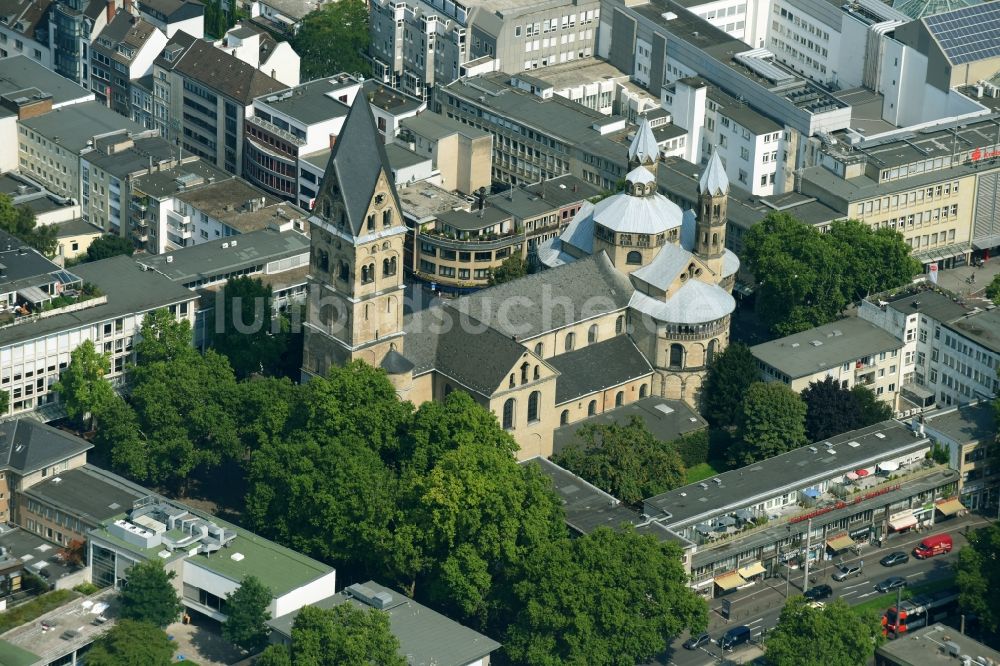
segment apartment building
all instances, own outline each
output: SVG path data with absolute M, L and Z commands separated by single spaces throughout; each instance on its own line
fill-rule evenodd
M 0 59 L 23 54 L 47 68 L 52 68 L 52 58 L 49 39 L 49 19 L 52 0 L 15 0 L 6 4 L 0 15 Z
M 375 77 L 409 94 L 426 99 L 434 85 L 447 85 L 466 73 L 463 69 L 467 64 L 482 62 L 487 71 L 518 72 L 593 55 L 601 4 L 596 0 L 550 0 L 541 3 L 512 0 L 503 3 L 483 2 L 460 3 L 441 0 L 410 0 L 403 2 L 377 0 L 371 4 L 371 42 L 370 53 Z
M 287 41 L 279 42 L 264 29 L 249 22 L 241 22 L 230 28 L 222 38 L 214 43 L 216 47 L 225 51 L 276 79 L 287 86 L 297 86 L 300 82 L 300 58 Z
M 772 4 L 770 0 L 760 0 L 749 2 L 741 0 L 688 0 L 683 3 L 686 8 L 700 18 L 732 37 L 757 48 L 765 46 L 768 28 L 769 13 Z
M 118 10 L 122 8 L 121 0 L 65 0 L 51 4 L 49 23 L 49 42 L 52 52 L 52 63 L 55 71 L 89 90 L 91 82 L 90 68 L 91 64 L 90 51 L 91 44 L 113 19 Z
M 948 448 L 951 467 L 959 472 L 959 498 L 963 506 L 974 511 L 1000 506 L 1000 468 L 996 463 L 996 440 L 997 426 L 994 405 L 989 401 L 981 401 L 963 406 L 946 408 L 926 415 L 922 422 L 925 431 L 935 442 Z
M 614 138 L 627 135 L 626 121 L 623 117 L 605 115 L 553 94 L 552 88 L 529 76 L 495 73 L 455 82 L 435 90 L 434 109 L 437 113 L 491 133 L 493 137 L 493 179 L 514 185 L 527 184 L 569 173 L 603 189 L 612 189 L 625 175 L 628 166 L 625 147 Z
M 997 197 L 1000 168 L 990 156 L 1000 149 L 1000 132 L 993 118 L 972 122 L 956 122 L 920 131 L 903 131 L 877 141 L 859 142 L 839 134 L 820 148 L 819 165 L 802 170 L 800 188 L 803 194 L 814 197 L 849 217 L 862 220 L 874 228 L 889 228 L 899 231 L 913 250 L 913 255 L 926 266 L 936 262 L 941 268 L 966 263 L 974 252 L 987 251 L 1000 245 L 1000 204 Z
M 110 362 L 109 380 L 118 381 L 132 355 L 133 340 L 146 313 L 165 307 L 176 317 L 194 320 L 194 305 L 197 295 L 156 274 L 144 271 L 130 258 L 121 256 L 73 267 L 72 272 L 63 270 L 34 251 L 11 244 L 11 249 L 0 252 L 3 263 L 8 267 L 3 288 L 4 323 L 0 328 L 0 387 L 11 395 L 7 415 L 25 413 L 55 400 L 50 388 L 70 359 L 70 354 L 83 340 L 91 340 L 99 351 L 108 354 Z
M 81 216 L 84 221 L 93 224 L 106 232 L 126 237 L 130 235 L 129 212 L 131 201 L 131 180 L 136 176 L 171 166 L 177 162 L 177 149 L 159 136 L 135 140 L 117 136 L 107 139 L 99 139 L 94 142 L 93 150 L 80 157 L 81 191 Z
M 154 83 L 153 99 L 155 120 L 161 135 L 182 145 L 185 151 L 197 155 L 230 173 L 239 174 L 241 170 L 245 118 L 252 113 L 253 99 L 287 88 L 283 84 L 251 65 L 209 43 L 198 40 L 182 31 L 174 36 L 154 63 L 153 77 Z
M 91 80 L 90 89 L 94 91 L 96 99 L 121 115 L 132 118 L 132 81 L 151 73 L 153 62 L 167 43 L 167 36 L 152 23 L 121 9 L 96 38 L 91 46 Z
M 316 9 L 316 4 L 310 0 L 245 0 L 240 3 L 244 16 L 248 16 L 252 22 L 262 27 L 270 33 L 285 36 L 290 38 L 295 36 L 301 24 L 302 19 L 310 12 Z
M 20 170 L 53 192 L 80 201 L 82 197 L 82 182 L 81 159 L 98 145 L 111 146 L 122 146 L 140 138 L 155 136 L 155 130 L 148 130 L 112 111 L 95 100 L 58 108 L 36 116 L 18 120 L 18 158 Z
M 172 38 L 179 32 L 183 32 L 197 39 L 202 39 L 204 35 L 204 4 L 195 0 L 138 0 L 137 5 L 139 14 L 143 19 L 152 24 L 166 35 L 168 39 Z
M 489 189 L 491 185 L 492 135 L 487 131 L 472 127 L 454 119 L 431 112 L 425 112 L 401 121 L 401 130 L 396 142 L 406 146 L 417 155 L 429 157 L 433 168 L 439 172 L 439 185 L 447 189 L 470 195 L 482 188 Z
M 848 318 L 753 346 L 751 350 L 764 381 L 781 381 L 794 391 L 801 392 L 814 382 L 820 382 L 831 376 L 844 390 L 859 385 L 864 386 L 894 409 L 898 409 L 898 396 L 904 372 L 913 365 L 913 358 L 904 358 L 902 341 L 878 326 L 859 318 Z

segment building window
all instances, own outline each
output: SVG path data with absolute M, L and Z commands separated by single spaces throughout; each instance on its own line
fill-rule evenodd
M 618 407 L 622 406 L 624 401 L 624 391 L 620 391 L 616 393 L 615 402 L 615 406 Z
M 597 406 L 596 400 L 591 400 L 588 405 L 588 416 L 592 416 L 596 414 Z
M 638 251 L 631 251 L 627 253 L 626 263 L 630 265 L 637 265 L 642 263 L 642 254 Z
M 718 341 L 716 339 L 712 339 L 708 345 L 706 350 L 705 365 L 711 364 L 714 360 L 718 345 Z
M 596 342 L 598 338 L 598 326 L 595 324 L 589 327 L 588 332 L 588 344 L 592 344 Z
M 565 342 L 565 351 L 572 351 L 575 346 L 575 333 L 571 332 L 566 335 Z
M 540 342 L 535 345 L 534 349 L 534 353 L 539 357 L 543 356 L 543 343 Z
M 511 398 L 506 400 L 503 407 L 503 414 L 502 425 L 505 430 L 510 430 L 514 428 L 515 399 Z
M 615 330 L 617 336 L 623 333 L 625 328 L 625 319 L 624 315 L 617 317 Z
M 639 391 L 639 398 L 645 398 L 647 395 L 647 386 L 644 384 L 640 386 Z
M 528 404 L 528 423 L 538 422 L 539 418 L 540 391 L 535 390 L 529 395 Z
M 562 410 L 560 417 L 560 425 L 564 425 L 568 424 L 569 416 L 569 410 Z
M 679 369 L 683 368 L 684 362 L 684 347 L 680 344 L 671 344 L 669 352 L 669 367 L 673 369 Z

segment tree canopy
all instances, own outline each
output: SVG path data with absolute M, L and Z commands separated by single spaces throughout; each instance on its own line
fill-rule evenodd
M 223 311 L 216 313 L 215 321 L 222 324 L 222 330 L 216 333 L 213 344 L 214 348 L 227 357 L 237 376 L 243 378 L 255 373 L 274 375 L 282 368 L 287 345 L 287 337 L 280 329 L 272 330 L 283 321 L 272 315 L 272 288 L 262 283 L 260 279 L 244 276 L 229 280 L 216 299 L 216 307 Z
M 807 407 L 805 424 L 808 441 L 819 441 L 831 436 L 877 423 L 892 417 L 892 409 L 888 404 L 877 399 L 874 393 L 860 383 L 849 390 L 843 387 L 834 379 L 828 376 L 821 381 L 813 382 L 800 394 Z
M 86 256 L 86 261 L 96 261 L 120 255 L 124 255 L 131 256 L 135 249 L 131 241 L 117 234 L 106 234 L 93 240 L 87 249 Z
M 744 400 L 737 436 L 743 441 L 737 453 L 737 463 L 745 465 L 777 455 L 806 444 L 807 440 L 805 426 L 806 406 L 801 397 L 785 385 L 777 382 L 756 382 L 748 388 Z
M 870 660 L 875 649 L 883 640 L 879 619 L 874 613 L 858 614 L 841 598 L 818 608 L 812 607 L 804 597 L 796 596 L 788 600 L 783 609 L 776 627 L 768 636 L 766 644 L 766 659 L 776 666 L 855 666 L 866 663 Z
M 920 270 L 901 234 L 889 228 L 874 230 L 857 220 L 835 221 L 827 233 L 822 233 L 785 213 L 773 212 L 752 228 L 745 238 L 746 250 L 742 258 L 759 283 L 756 292 L 756 311 L 765 325 L 778 335 L 787 335 L 835 320 L 848 304 L 870 294 L 906 284 Z
M 176 576 L 175 572 L 166 570 L 159 559 L 138 562 L 130 568 L 126 575 L 126 583 L 119 596 L 120 618 L 152 624 L 157 627 L 163 627 L 175 621 L 182 611 L 183 607 L 171 581 Z
M 993 278 L 989 285 L 988 284 L 985 290 L 985 296 L 993 301 L 993 304 L 1000 305 L 1000 274 L 996 274 Z
M 968 534 L 968 543 L 960 550 L 956 570 L 956 582 L 960 593 L 959 602 L 964 612 L 976 614 L 985 628 L 994 633 L 1000 630 L 1000 597 L 995 593 L 1000 587 L 1000 568 L 996 564 L 1000 556 L 1000 524 L 992 523 Z
M 490 271 L 489 280 L 489 285 L 496 285 L 511 281 L 525 276 L 528 272 L 527 263 L 517 252 L 508 257 L 496 268 Z
M 684 465 L 677 450 L 673 445 L 656 439 L 641 418 L 633 417 L 626 426 L 615 423 L 584 425 L 576 431 L 574 441 L 551 458 L 553 462 L 573 472 L 608 493 L 629 504 L 638 504 L 645 498 L 670 490 L 682 484 L 685 477 Z
M 296 617 L 292 627 L 290 646 L 269 646 L 257 661 L 257 666 L 338 666 L 350 664 L 378 666 L 406 666 L 407 659 L 399 654 L 399 641 L 391 632 L 388 615 L 384 612 L 374 609 L 363 610 L 345 602 L 331 609 L 322 609 L 312 606 L 303 607 Z
M 709 366 L 701 394 L 701 413 L 712 426 L 719 428 L 735 426 L 739 420 L 744 395 L 751 384 L 760 380 L 760 375 L 749 347 L 740 343 L 735 343 L 728 346 Z
M 106 410 L 118 398 L 105 376 L 110 372 L 110 362 L 107 355 L 98 352 L 92 340 L 85 340 L 71 352 L 69 365 L 61 372 L 59 379 L 51 388 L 58 393 L 69 417 L 83 425 Z
M 5 194 L 0 194 L 0 229 L 12 235 L 28 246 L 49 257 L 54 255 L 58 244 L 57 237 L 58 227 L 54 225 L 37 225 L 35 215 L 29 208 L 22 206 L 15 206 L 11 197 Z
M 368 64 L 364 57 L 370 43 L 368 6 L 364 0 L 341 0 L 322 5 L 305 16 L 298 31 L 291 44 L 301 59 L 301 79 L 305 81 L 334 75 L 342 72 L 368 74 Z
M 562 664 L 629 666 L 648 661 L 686 628 L 696 632 L 707 627 L 707 609 L 705 604 L 689 587 L 676 544 L 660 542 L 648 535 L 640 535 L 630 528 L 620 533 L 601 528 L 580 538 L 551 541 L 526 555 L 524 578 L 513 587 L 518 611 L 506 642 L 507 655 L 513 663 L 535 666 L 556 666 Z
M 227 620 L 222 626 L 222 635 L 236 646 L 252 654 L 261 651 L 267 646 L 268 640 L 267 636 L 268 632 L 267 621 L 271 618 L 268 608 L 273 597 L 272 591 L 254 576 L 247 576 L 241 582 L 239 588 L 226 596 L 226 608 Z
M 176 645 L 161 628 L 154 624 L 127 619 L 120 619 L 109 631 L 98 638 L 87 653 L 86 662 L 89 666 L 133 666 L 140 664 L 147 666 L 171 666 Z

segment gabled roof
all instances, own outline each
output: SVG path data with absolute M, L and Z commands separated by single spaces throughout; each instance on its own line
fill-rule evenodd
M 31 419 L 17 419 L 0 423 L 0 467 L 13 470 L 22 475 L 37 471 L 89 450 L 93 446 L 84 440 Z
M 655 137 L 650 126 L 648 119 L 644 117 L 641 122 L 628 150 L 628 156 L 630 161 L 636 161 L 642 164 L 652 163 L 658 160 L 659 154 L 659 148 Z
M 346 210 L 347 222 L 354 236 L 361 235 L 365 224 L 365 217 L 380 176 L 384 172 L 388 175 L 392 171 L 385 149 L 384 140 L 378 131 L 366 94 L 357 94 L 355 98 L 331 153 L 319 191 L 330 196 L 331 189 L 338 192 Z M 389 177 L 390 192 L 399 208 L 395 187 Z
M 705 171 L 700 178 L 698 188 L 699 193 L 703 194 L 718 195 L 727 194 L 729 190 L 729 180 L 717 151 L 713 150 L 709 163 Z
M 549 359 L 548 363 L 561 373 L 557 385 L 555 404 L 559 405 L 596 392 L 612 388 L 645 376 L 653 372 L 650 364 L 627 335 L 619 335 L 607 340 L 588 345 L 578 350 L 562 354 Z
M 186 77 L 199 82 L 212 90 L 229 97 L 244 105 L 250 105 L 254 98 L 288 88 L 287 86 L 238 58 L 210 43 L 195 39 L 172 68 Z
M 688 267 L 693 260 L 692 253 L 680 246 L 672 243 L 666 243 L 659 251 L 650 263 L 636 270 L 632 274 L 637 278 L 665 292 L 677 275 Z

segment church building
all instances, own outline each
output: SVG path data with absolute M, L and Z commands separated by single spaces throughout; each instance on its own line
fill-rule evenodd
M 728 345 L 730 317 L 736 305 L 731 293 L 740 260 L 725 247 L 728 182 L 720 158 L 714 154 L 700 179 L 698 211 L 684 211 L 656 190 L 659 150 L 647 121 L 643 120 L 627 152 L 631 166 L 624 191 L 582 207 L 562 235 L 540 246 L 541 272 L 412 313 L 404 313 L 402 263 L 405 228 L 385 153 L 368 104 L 355 102 L 332 151 L 311 221 L 312 237 L 310 306 L 305 338 L 303 379 L 326 373 L 331 366 L 359 358 L 386 370 L 401 398 L 419 404 L 461 389 L 494 413 L 519 444 L 521 458 L 551 455 L 554 429 L 651 395 L 696 404 L 708 362 Z

